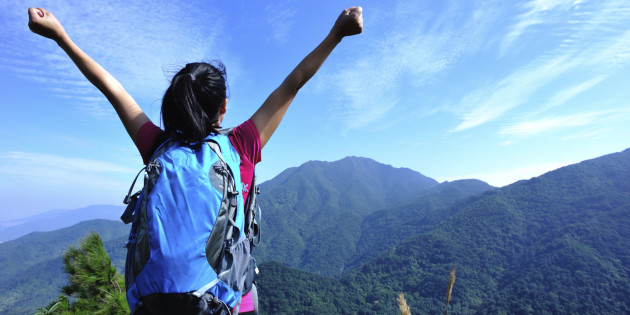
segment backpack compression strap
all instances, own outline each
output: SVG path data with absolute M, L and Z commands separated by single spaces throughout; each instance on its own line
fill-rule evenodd
M 208 145 L 217 155 L 222 164 L 216 169 L 217 173 L 221 173 L 223 178 L 223 198 L 219 212 L 210 235 L 206 244 L 206 257 L 210 265 L 217 272 L 223 252 L 226 241 L 230 243 L 233 236 L 234 230 L 237 226 L 234 220 L 237 214 L 236 208 L 232 211 L 232 205 L 236 205 L 239 192 L 236 190 L 234 178 L 231 170 L 223 158 L 219 144 L 212 140 L 205 140 Z

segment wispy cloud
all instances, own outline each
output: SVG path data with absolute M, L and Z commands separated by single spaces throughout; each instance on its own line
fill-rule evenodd
M 579 139 L 591 139 L 595 140 L 600 139 L 605 136 L 610 132 L 609 128 L 601 128 L 603 129 L 598 129 L 594 131 L 578 132 L 561 138 L 561 140 L 565 141 L 569 141 Z
M 579 127 L 596 124 L 600 125 L 604 125 L 612 120 L 625 119 L 630 112 L 630 109 L 618 109 L 614 110 L 610 110 L 590 112 L 580 113 L 562 116 L 550 116 L 539 119 L 520 122 L 505 127 L 499 131 L 500 135 L 521 137 L 526 136 L 530 136 L 549 131 L 574 127 Z
M 536 25 L 557 23 L 567 21 L 566 16 L 571 14 L 571 10 L 580 4 L 582 1 L 570 0 L 536 0 L 525 3 L 522 7 L 526 12 L 518 16 L 515 23 L 512 26 L 501 44 L 500 51 L 502 55 L 511 48 L 514 43 L 525 33 L 527 29 Z
M 66 185 L 70 184 L 89 187 L 114 189 L 121 190 L 126 184 L 125 180 L 132 180 L 133 176 L 138 170 L 116 164 L 111 162 L 46 154 L 14 151 L 0 154 L 0 173 L 5 180 L 18 181 L 36 181 L 38 186 L 45 186 Z M 124 180 L 120 180 L 121 176 Z
M 567 56 L 562 56 L 549 60 L 544 60 L 533 65 L 517 71 L 506 78 L 495 84 L 490 86 L 481 88 L 465 96 L 456 107 L 458 111 L 462 112 L 462 121 L 453 131 L 460 131 L 475 127 L 498 118 L 508 111 L 528 101 L 533 93 L 537 91 L 548 83 L 575 66 L 576 61 Z
M 294 18 L 297 12 L 289 3 L 281 2 L 276 2 L 265 7 L 266 20 L 271 27 L 274 40 L 278 43 L 283 44 L 288 40 L 290 33 L 293 28 Z
M 218 14 L 202 10 L 190 3 L 146 2 L 136 4 L 122 1 L 112 1 L 104 5 L 87 6 L 82 2 L 74 0 L 46 1 L 36 4 L 50 10 L 63 23 L 66 30 L 77 44 L 87 53 L 121 81 L 130 93 L 137 98 L 154 99 L 160 96 L 166 86 L 166 80 L 162 69 L 164 65 L 177 64 L 182 66 L 187 62 L 211 59 L 216 53 L 213 49 L 215 36 L 221 29 L 221 20 Z M 95 88 L 86 93 L 85 86 L 89 84 L 65 54 L 51 41 L 38 37 L 28 31 L 26 7 L 22 1 L 9 0 L 0 2 L 0 9 L 3 13 L 3 20 L 0 24 L 5 24 L 10 32 L 2 32 L 0 48 L 5 52 L 0 62 L 0 69 L 11 72 L 20 77 L 36 82 L 53 93 L 71 97 L 73 103 L 83 111 L 99 116 L 110 107 L 107 101 Z M 92 97 L 87 103 L 85 97 Z M 24 25 L 20 29 L 15 25 Z
M 536 48 L 535 52 L 529 60 L 525 59 L 522 66 L 514 70 L 506 76 L 492 83 L 481 86 L 461 99 L 453 111 L 463 119 L 452 131 L 463 131 L 502 118 L 510 111 L 522 105 L 528 105 L 530 113 L 540 112 L 555 106 L 559 106 L 585 91 L 592 88 L 630 62 L 630 32 L 624 30 L 630 19 L 630 3 L 625 1 L 611 0 L 600 2 L 596 5 L 577 1 L 532 1 L 527 4 L 532 9 L 518 18 L 514 28 L 517 32 L 508 34 L 502 45 L 523 34 L 533 22 L 547 28 L 543 30 L 533 30 L 529 36 L 535 35 L 551 42 Z M 557 19 L 556 15 L 570 14 L 574 21 L 561 28 L 551 26 Z M 560 91 L 550 97 L 548 103 L 532 102 L 532 98 L 536 96 L 538 100 L 549 93 L 542 89 L 552 85 Z M 567 86 L 567 82 L 575 82 L 575 76 L 588 78 L 576 86 Z M 545 18 L 538 19 L 533 17 L 543 14 Z M 554 36 L 547 36 L 546 32 L 551 32 Z M 562 81 L 565 77 L 572 79 Z
M 1 200 L 4 206 L 2 217 L 23 217 L 36 212 L 56 208 L 72 208 L 101 203 L 112 204 L 121 204 L 122 198 L 128 189 L 138 169 L 133 169 L 127 166 L 106 161 L 56 155 L 17 151 L 0 152 L 0 187 L 3 191 Z
M 608 77 L 604 75 L 601 75 L 588 80 L 579 84 L 564 89 L 558 92 L 551 97 L 549 101 L 542 109 L 543 111 L 552 108 L 564 105 L 567 102 L 584 92 L 592 88 Z
M 36 168 L 48 168 L 72 172 L 109 173 L 120 173 L 133 174 L 135 170 L 125 166 L 121 166 L 110 162 L 78 158 L 66 157 L 56 155 L 35 153 L 12 151 L 0 155 L 0 158 L 3 162 L 3 167 L 0 172 L 7 173 L 11 173 L 18 172 L 22 174 L 29 173 L 24 167 L 28 169 L 30 165 Z
M 486 37 L 492 23 L 496 18 L 494 4 L 486 3 L 486 5 L 444 2 L 430 7 L 421 2 L 399 2 L 394 9 L 381 10 L 371 8 L 371 16 L 377 16 L 381 19 L 373 19 L 370 28 L 390 27 L 388 31 L 378 30 L 383 37 L 374 37 L 367 28 L 365 33 L 361 35 L 360 44 L 352 48 L 359 57 L 346 63 L 336 71 L 328 81 L 337 83 L 334 87 L 339 96 L 339 102 L 342 106 L 341 110 L 336 106 L 334 111 L 337 118 L 343 121 L 349 129 L 358 128 L 381 119 L 400 105 L 397 96 L 410 93 L 410 91 L 402 91 L 401 87 L 419 89 L 450 68 L 462 55 L 479 49 L 482 38 Z M 404 23 L 395 23 L 393 28 L 390 23 L 380 24 L 384 20 L 404 21 Z M 475 13 L 471 15 L 462 15 L 463 9 L 470 9 Z M 417 14 L 432 11 L 432 14 Z
M 604 113 L 598 112 L 593 113 L 584 113 L 560 117 L 546 117 L 541 119 L 516 123 L 502 129 L 499 133 L 500 135 L 519 136 L 529 136 L 552 130 L 589 125 L 596 121 Z

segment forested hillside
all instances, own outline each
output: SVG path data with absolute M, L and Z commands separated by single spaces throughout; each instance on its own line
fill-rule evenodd
M 403 291 L 413 313 L 432 314 L 443 312 L 449 270 L 457 265 L 457 277 L 449 311 L 453 314 L 624 314 L 630 313 L 630 250 L 628 244 L 630 237 L 630 150 L 563 168 L 533 179 L 491 191 L 455 205 L 447 211 L 457 213 L 425 233 L 408 238 L 390 250 L 331 285 L 338 286 L 314 292 L 309 283 L 322 281 L 277 265 L 266 268 L 260 284 L 261 290 L 280 299 L 265 301 L 263 305 L 269 310 L 276 310 L 281 304 L 289 314 L 299 307 L 282 300 L 302 295 L 313 297 L 315 303 L 324 304 L 339 313 L 380 314 L 393 314 L 397 311 L 396 294 Z M 295 280 L 285 279 L 280 283 L 272 280 L 287 274 L 295 274 Z
M 432 187 L 418 194 L 417 199 L 412 202 L 375 212 L 365 218 L 362 224 L 362 234 L 356 245 L 356 253 L 346 269 L 352 270 L 374 258 L 405 239 L 431 230 L 442 221 L 456 214 L 462 208 L 454 205 L 469 202 L 469 198 L 490 190 L 491 188 L 487 183 L 477 180 L 461 180 L 450 182 L 445 182 L 437 186 Z
M 262 209 L 263 245 L 257 249 L 256 255 L 260 261 L 274 260 L 293 267 L 330 277 L 340 277 L 352 261 L 356 266 L 374 256 L 368 253 L 370 245 L 364 246 L 363 237 L 372 233 L 371 224 L 379 224 L 372 222 L 364 223 L 365 218 L 376 211 L 402 206 L 410 214 L 423 215 L 463 198 L 488 190 L 490 186 L 477 180 L 472 183 L 444 183 L 440 185 L 436 181 L 409 169 L 395 168 L 365 158 L 349 157 L 335 162 L 308 162 L 297 168 L 289 169 L 262 185 L 260 199 Z M 390 239 L 384 240 L 378 239 L 377 251 L 388 248 L 392 243 Z M 384 233 L 396 229 L 394 222 L 386 221 Z M 408 236 L 416 233 L 410 230 Z

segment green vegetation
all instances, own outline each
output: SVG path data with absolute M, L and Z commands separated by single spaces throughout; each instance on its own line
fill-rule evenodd
M 259 303 L 262 314 L 349 314 L 343 309 L 356 310 L 357 306 L 352 297 L 354 292 L 342 286 L 339 280 L 322 277 L 315 274 L 297 270 L 280 264 L 276 262 L 270 261 L 259 265 L 260 272 L 257 284 L 260 299 Z
M 415 201 L 375 212 L 365 218 L 362 223 L 361 236 L 356 245 L 356 252 L 346 269 L 352 271 L 391 248 L 399 244 L 404 239 L 430 231 L 439 224 L 457 213 L 462 208 L 456 205 L 470 202 L 484 192 L 490 191 L 491 187 L 487 183 L 477 180 L 460 180 L 452 182 L 446 182 L 423 191 L 417 195 Z
M 120 259 L 126 250 L 122 246 L 124 241 L 120 238 L 129 233 L 129 227 L 119 222 L 104 220 L 94 220 L 87 222 L 83 222 L 68 228 L 49 232 L 36 232 L 8 242 L 0 243 L 0 313 L 9 315 L 16 314 L 33 314 L 39 306 L 45 305 L 58 296 L 61 289 L 68 281 L 64 269 L 62 254 L 71 246 L 76 246 L 92 231 L 97 232 L 105 242 L 105 248 L 110 254 L 112 250 L 120 252 L 112 257 L 119 257 L 116 263 L 120 271 L 125 259 Z
M 458 314 L 630 314 L 630 251 L 626 243 L 630 236 L 630 149 L 622 152 L 560 169 L 537 178 L 487 192 L 442 210 L 452 214 L 423 233 L 406 238 L 374 259 L 342 277 L 340 281 L 297 272 L 277 264 L 270 269 L 266 263 L 261 265 L 261 308 L 264 314 L 292 313 L 303 303 L 298 297 L 305 296 L 320 309 L 340 305 L 333 312 L 343 314 L 394 314 L 400 310 L 395 302 L 399 291 L 405 292 L 406 301 L 413 313 L 434 314 L 444 312 L 444 276 L 453 264 L 458 266 L 457 287 L 453 290 L 448 313 Z M 272 299 L 263 301 L 268 294 Z
M 416 223 L 432 213 L 441 215 L 434 220 L 427 220 L 423 224 L 429 227 L 442 220 L 442 214 L 436 211 L 461 199 L 489 190 L 490 186 L 480 181 L 463 181 L 441 184 L 414 171 L 381 164 L 369 159 L 352 157 L 333 162 L 308 162 L 297 168 L 289 169 L 262 185 L 260 199 L 263 214 L 262 227 L 265 242 L 256 250 L 256 256 L 259 261 L 274 260 L 295 268 L 338 279 L 350 269 L 355 269 L 405 238 L 423 232 L 416 229 Z M 396 216 L 400 208 L 404 208 L 408 216 Z M 395 232 L 396 238 L 382 236 Z M 398 222 L 412 220 L 398 227 Z M 388 214 L 375 216 L 376 212 Z
M 126 301 L 123 276 L 117 272 L 105 250 L 100 236 L 96 233 L 91 233 L 81 243 L 79 248 L 71 247 L 63 254 L 64 268 L 69 277 L 67 285 L 62 288 L 64 294 L 56 301 L 51 302 L 48 306 L 39 310 L 39 314 L 128 314 L 128 309 Z M 70 304 L 69 298 L 74 299 Z

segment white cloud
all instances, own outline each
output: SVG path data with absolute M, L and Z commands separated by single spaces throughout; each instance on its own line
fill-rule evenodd
M 537 54 L 532 54 L 530 61 L 524 60 L 525 67 L 520 67 L 501 79 L 481 86 L 462 98 L 452 111 L 461 116 L 462 122 L 452 131 L 461 131 L 503 118 L 509 112 L 520 106 L 528 105 L 530 113 L 540 112 L 552 107 L 561 105 L 583 92 L 592 88 L 630 62 L 630 32 L 625 30 L 625 25 L 630 22 L 630 3 L 624 1 L 608 0 L 597 6 L 587 6 L 583 3 L 578 3 L 582 8 L 570 11 L 578 22 L 562 27 L 554 27 L 550 25 L 543 31 L 534 31 L 530 34 L 543 38 L 552 43 L 536 47 Z M 551 10 L 569 10 L 565 7 L 574 5 L 569 1 L 533 1 L 528 4 L 531 8 L 528 17 L 539 15 Z M 551 96 L 549 103 L 543 105 L 531 101 L 534 96 L 541 97 L 543 88 L 552 85 L 563 90 Z M 590 78 L 577 86 L 568 86 L 561 80 L 570 76 L 587 76 Z M 556 18 L 541 19 L 540 24 L 553 24 Z M 521 27 L 519 32 L 524 32 L 528 27 Z M 521 16 L 519 20 L 528 20 Z
M 517 41 L 528 28 L 540 24 L 547 24 L 565 20 L 571 9 L 579 4 L 579 2 L 571 0 L 534 0 L 522 5 L 526 12 L 518 16 L 516 23 L 512 26 L 502 42 L 500 50 L 502 55 Z
M 498 83 L 492 86 L 483 87 L 465 96 L 456 107 L 456 111 L 459 111 L 463 120 L 453 131 L 462 131 L 494 120 L 501 116 L 510 110 L 521 105 L 529 100 L 532 94 L 576 65 L 576 61 L 568 56 L 561 56 L 550 60 L 543 60 L 531 66 L 518 70 Z
M 610 132 L 611 131 L 607 128 L 602 128 L 604 129 L 599 129 L 595 131 L 578 132 L 568 136 L 562 137 L 561 140 L 566 141 L 574 140 L 579 139 L 589 139 L 596 140 L 601 138 Z
M 294 23 L 294 17 L 297 12 L 294 8 L 289 8 L 289 3 L 280 3 L 276 2 L 265 7 L 265 12 L 267 21 L 271 27 L 273 33 L 273 37 L 276 42 L 281 44 L 286 42 L 288 39 Z
M 544 106 L 543 110 L 563 105 L 570 100 L 574 98 L 580 94 L 592 88 L 596 85 L 603 81 L 608 76 L 601 75 L 581 83 L 577 85 L 566 88 L 558 92 L 550 98 L 550 101 Z
M 71 173 L 76 174 L 77 172 L 98 173 L 113 173 L 132 174 L 138 171 L 131 168 L 104 161 L 92 160 L 80 158 L 65 157 L 56 155 L 35 153 L 12 151 L 0 155 L 1 164 L 0 165 L 0 172 L 7 174 L 21 174 L 25 176 L 41 176 L 40 169 L 49 169 L 65 173 Z
M 338 119 L 342 120 L 349 129 L 359 128 L 384 118 L 398 106 L 398 95 L 409 94 L 413 91 L 401 90 L 401 85 L 410 88 L 420 88 L 450 68 L 462 55 L 473 52 L 482 46 L 494 20 L 499 17 L 495 5 L 487 2 L 479 3 L 443 3 L 444 8 L 427 7 L 425 3 L 413 2 L 398 2 L 396 7 L 381 11 L 371 7 L 371 15 L 379 17 L 374 19 L 369 27 L 378 30 L 382 37 L 373 37 L 368 28 L 358 41 L 364 45 L 352 47 L 357 57 L 338 68 L 327 82 L 336 82 L 335 89 L 340 98 L 333 111 Z M 474 15 L 462 15 L 464 9 L 473 9 Z M 395 23 L 393 27 L 390 21 L 404 21 L 404 23 Z M 431 12 L 431 14 L 418 14 L 418 12 Z M 391 28 L 385 30 L 379 28 Z
M 600 112 L 598 113 L 584 113 L 561 117 L 546 117 L 541 119 L 516 123 L 502 129 L 499 133 L 500 135 L 517 136 L 529 136 L 548 131 L 565 128 L 583 126 L 591 124 L 596 121 L 598 117 L 604 114 Z
M 118 79 L 134 97 L 148 99 L 159 98 L 166 86 L 166 79 L 162 70 L 163 65 L 177 64 L 181 67 L 187 62 L 211 59 L 218 53 L 214 39 L 223 27 L 219 13 L 197 7 L 194 3 L 182 2 L 146 2 L 110 1 L 105 4 L 72 0 L 44 1 L 36 5 L 49 9 L 63 24 L 65 29 L 77 45 Z M 0 60 L 0 68 L 37 83 L 42 87 L 51 91 L 53 95 L 61 94 L 71 97 L 73 102 L 80 110 L 99 116 L 110 107 L 107 101 L 84 103 L 86 97 L 100 97 L 100 91 L 93 89 L 86 93 L 85 86 L 90 85 L 62 50 L 51 41 L 29 33 L 27 26 L 26 5 L 21 1 L 8 1 L 0 3 L 3 16 L 0 26 L 6 26 L 0 37 L 0 48 L 5 52 Z
M 141 167 L 135 169 L 106 161 L 27 152 L 12 151 L 0 153 L 0 188 L 5 192 L 0 199 L 6 207 L 4 217 L 23 217 L 33 213 L 60 207 L 67 208 L 73 208 L 102 203 L 111 204 L 119 204 L 129 188 L 134 177 Z M 141 180 L 136 189 L 142 184 Z
M 607 110 L 603 111 L 579 113 L 565 116 L 552 116 L 539 119 L 520 122 L 505 127 L 499 131 L 499 135 L 514 136 L 530 136 L 549 131 L 573 127 L 579 127 L 596 124 L 600 125 L 604 125 L 612 119 L 615 120 L 628 114 L 630 110 L 626 109 L 619 109 L 615 110 Z
M 46 210 L 55 207 L 76 207 L 99 203 L 120 204 L 122 198 L 127 192 L 135 175 L 140 168 L 134 169 L 105 161 L 60 156 L 56 155 L 24 152 L 7 152 L 0 154 L 0 187 L 8 194 L 2 195 L 2 202 L 10 206 L 20 205 L 20 210 L 14 209 L 7 209 L 6 216 L 23 216 L 30 212 Z M 24 200 L 30 197 L 36 200 Z
M 624 33 L 614 36 L 612 40 L 606 41 L 600 40 L 600 45 L 591 44 L 586 46 L 585 48 L 577 57 L 586 65 L 605 69 L 609 71 L 618 70 L 618 68 L 627 64 L 630 60 L 630 31 L 625 31 Z M 628 11 L 628 22 L 630 22 L 630 11 Z

